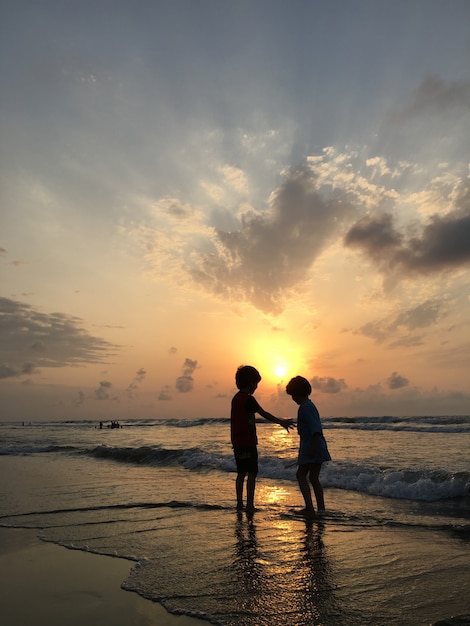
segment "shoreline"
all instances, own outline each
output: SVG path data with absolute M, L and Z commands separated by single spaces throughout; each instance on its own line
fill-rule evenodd
M 128 576 L 133 563 L 123 559 L 71 549 L 39 539 L 36 530 L 0 527 L 0 567 L 3 574 L 0 589 L 0 601 L 2 622 L 11 626 L 22 626 L 33 623 L 37 626 L 58 626 L 65 623 L 69 626 L 82 626 L 86 624 L 121 626 L 198 626 L 208 622 L 193 617 L 172 615 L 161 605 L 121 588 L 121 584 Z

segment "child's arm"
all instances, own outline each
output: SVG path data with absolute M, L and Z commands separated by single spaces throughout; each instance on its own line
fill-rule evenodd
M 262 417 L 274 423 L 281 425 L 288 432 L 290 428 L 294 428 L 294 420 L 290 418 L 283 419 L 275 416 L 270 413 L 259 407 L 258 412 Z

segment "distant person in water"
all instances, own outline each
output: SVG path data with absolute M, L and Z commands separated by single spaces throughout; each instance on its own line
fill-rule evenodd
M 308 380 L 300 376 L 296 376 L 290 380 L 286 387 L 286 393 L 291 396 L 294 402 L 299 405 L 297 421 L 297 428 L 300 440 L 298 459 L 298 467 L 296 475 L 305 504 L 305 509 L 301 512 L 310 517 L 315 517 L 315 512 L 309 482 L 312 484 L 316 500 L 318 512 L 322 514 L 325 510 L 323 489 L 319 479 L 322 463 L 331 460 L 326 441 L 323 435 L 321 422 L 319 413 L 315 405 L 309 398 L 312 389 Z
M 258 458 L 255 414 L 257 413 L 267 420 L 280 425 L 288 431 L 293 425 L 293 420 L 279 418 L 264 410 L 253 396 L 261 379 L 259 372 L 253 366 L 243 365 L 238 368 L 235 378 L 238 391 L 232 400 L 231 409 L 231 442 L 233 447 L 237 470 L 236 489 L 237 510 L 243 510 L 243 497 L 244 483 L 246 477 L 246 512 L 251 513 L 255 511 L 254 502 L 255 487 L 258 470 Z

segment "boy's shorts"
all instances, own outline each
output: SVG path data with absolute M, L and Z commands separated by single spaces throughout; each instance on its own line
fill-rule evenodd
M 234 454 L 238 473 L 243 473 L 258 474 L 258 452 L 256 447 L 234 447 Z

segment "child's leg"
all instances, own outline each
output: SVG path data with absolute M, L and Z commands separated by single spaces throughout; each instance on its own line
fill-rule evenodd
M 310 466 L 306 464 L 307 465 L 299 465 L 297 470 L 296 475 L 301 492 L 304 499 L 305 505 L 306 510 L 314 513 L 314 508 L 311 495 L 310 486 L 307 479 L 307 476 Z
M 238 472 L 236 480 L 236 489 L 237 509 L 240 510 L 243 508 L 243 494 L 244 480 L 247 472 Z
M 256 473 L 248 473 L 247 482 L 247 511 L 254 511 L 254 498 L 256 482 Z
M 325 509 L 323 489 L 321 484 L 319 480 L 319 476 L 321 468 L 321 464 L 312 464 L 310 472 L 310 480 L 312 484 L 315 495 L 317 506 L 319 511 L 324 511 Z

